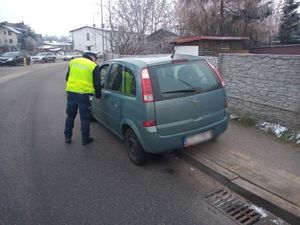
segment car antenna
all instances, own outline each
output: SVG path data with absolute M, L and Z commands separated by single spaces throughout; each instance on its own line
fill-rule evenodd
M 171 56 L 172 60 L 173 59 L 176 51 L 175 47 Z

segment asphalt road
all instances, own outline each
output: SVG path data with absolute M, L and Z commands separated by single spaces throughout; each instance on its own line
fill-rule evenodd
M 172 154 L 167 154 L 160 156 L 153 156 L 144 167 L 138 167 L 132 164 L 126 154 L 125 145 L 99 123 L 92 123 L 91 130 L 95 142 L 88 146 L 81 146 L 79 117 L 76 121 L 72 145 L 65 145 L 63 131 L 64 127 L 66 98 L 64 94 L 65 76 L 68 64 L 64 61 L 55 63 L 31 65 L 27 67 L 0 67 L 0 124 L 0 225 L 29 224 L 64 224 L 135 225 L 163 225 L 232 224 L 233 222 L 203 200 L 203 195 L 218 188 L 224 188 L 220 184 L 183 161 Z

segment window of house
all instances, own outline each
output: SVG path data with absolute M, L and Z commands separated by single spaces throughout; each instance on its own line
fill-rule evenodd
M 86 33 L 87 41 L 91 40 L 90 39 L 90 34 L 88 33 Z
M 10 31 L 8 31 L 8 35 L 11 36 L 12 34 L 12 32 Z
M 91 46 L 87 46 L 87 50 L 90 51 L 91 50 Z
M 4 30 L 4 34 L 6 34 L 6 30 Z
M 9 43 L 12 44 L 13 44 L 13 40 L 11 39 L 9 39 Z

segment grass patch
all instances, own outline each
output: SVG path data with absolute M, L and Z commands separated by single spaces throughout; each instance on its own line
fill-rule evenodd
M 238 120 L 241 124 L 242 126 L 247 127 L 253 127 L 257 125 L 258 121 L 257 119 L 243 116 L 242 118 L 241 116 Z

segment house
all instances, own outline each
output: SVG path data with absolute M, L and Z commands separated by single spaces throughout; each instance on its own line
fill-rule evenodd
M 96 51 L 102 53 L 110 50 L 110 44 L 109 39 L 110 31 L 108 30 L 98 28 L 89 26 L 84 26 L 70 31 L 72 39 L 73 49 L 73 50 L 80 51 Z
M 212 55 L 217 55 L 220 53 L 249 53 L 249 47 L 250 37 L 229 37 L 207 36 L 193 36 L 191 37 L 178 37 L 175 41 L 171 42 L 175 46 L 174 48 L 177 54 L 203 55 L 214 56 Z
M 148 54 L 155 53 L 172 53 L 173 49 L 173 45 L 171 44 L 170 43 L 175 40 L 175 39 L 177 36 L 176 34 L 167 30 L 163 29 L 160 29 L 146 37 L 147 43 L 146 51 Z
M 40 51 L 50 51 L 58 53 L 59 52 L 71 52 L 72 50 L 72 44 L 67 42 L 63 42 L 49 41 L 44 41 L 42 45 L 36 48 Z
M 3 23 L 1 23 L 0 26 L 0 53 L 2 53 L 8 51 L 13 51 L 18 49 L 18 45 L 19 43 L 18 41 L 22 33 L 20 30 L 13 27 L 8 26 Z

